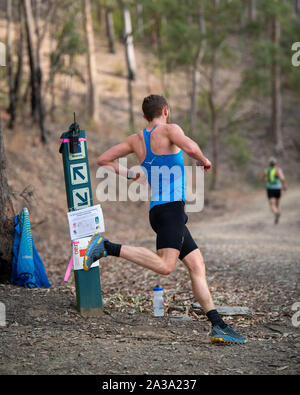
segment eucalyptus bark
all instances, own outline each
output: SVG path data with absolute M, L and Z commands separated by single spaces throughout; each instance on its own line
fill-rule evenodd
M 282 124 L 282 109 L 281 86 L 281 71 L 279 61 L 280 32 L 280 23 L 277 16 L 273 16 L 271 21 L 272 27 L 272 41 L 274 46 L 274 50 L 271 69 L 272 88 L 271 93 L 272 110 L 271 119 L 271 126 L 273 135 L 275 139 L 275 150 L 279 152 L 283 151 Z
M 115 37 L 114 26 L 113 13 L 111 9 L 106 9 L 105 13 L 106 27 L 106 31 L 108 42 L 109 48 L 109 52 L 113 54 L 115 53 Z
M 3 139 L 2 136 L 2 123 L 0 117 L 0 225 L 1 223 L 0 230 L 0 258 L 1 263 L 0 268 L 0 281 L 8 281 L 11 268 L 12 256 L 12 251 L 14 236 L 14 217 L 15 215 L 13 205 L 11 199 L 10 192 L 7 180 L 6 169 L 6 162 Z
M 133 99 L 133 95 L 132 82 L 136 80 L 136 68 L 135 53 L 134 48 L 132 26 L 130 13 L 128 9 L 122 1 L 121 3 L 122 7 L 123 21 L 123 28 L 124 40 L 125 52 L 127 68 L 127 78 L 128 96 L 129 118 L 129 122 L 131 130 L 134 130 L 134 120 Z
M 129 79 L 134 81 L 136 78 L 136 64 L 134 47 L 133 38 L 132 26 L 130 13 L 127 7 L 126 7 L 123 2 L 122 10 L 123 18 L 124 40 L 126 59 L 127 68 L 128 72 L 128 77 Z
M 28 52 L 30 71 L 31 98 L 31 114 L 33 119 L 36 120 L 37 92 L 37 83 L 36 64 L 34 46 L 34 22 L 32 13 L 31 2 L 30 0 L 24 0 L 23 2 L 25 21 L 26 35 Z
M 11 37 L 12 33 L 12 0 L 7 0 L 6 6 L 7 20 L 7 62 L 8 77 L 9 97 L 9 103 L 8 112 L 10 115 L 10 120 L 8 124 L 8 128 L 12 129 L 14 124 L 15 118 L 15 99 L 14 94 L 13 77 L 13 73 L 12 50 L 12 41 Z
M 215 100 L 216 94 L 217 70 L 216 55 L 216 49 L 213 50 L 210 81 L 209 96 L 210 117 L 211 127 L 212 149 L 212 164 L 213 162 L 211 177 L 210 188 L 211 190 L 215 189 L 217 183 L 218 169 L 219 147 L 219 136 L 217 116 L 216 99 Z
M 251 21 L 255 21 L 256 17 L 256 0 L 248 0 L 248 19 Z
M 299 0 L 292 0 L 292 3 L 295 14 L 298 14 L 299 10 Z
M 14 81 L 14 99 L 15 111 L 16 111 L 19 105 L 20 99 L 20 91 L 23 72 L 23 64 L 24 42 L 24 21 L 22 9 L 21 4 L 19 4 L 19 38 L 17 52 L 17 68 Z
M 192 70 L 192 80 L 190 110 L 190 134 L 193 138 L 195 135 L 197 124 L 197 99 L 199 91 L 199 81 L 200 79 L 199 66 L 202 59 L 205 47 L 205 41 L 203 38 L 197 49 Z M 204 35 L 206 32 L 204 16 L 202 7 L 200 7 L 199 14 L 199 27 L 201 35 Z
M 218 118 L 216 101 L 217 87 L 217 49 L 215 46 L 215 41 L 213 38 L 212 53 L 211 70 L 209 82 L 209 100 L 210 114 L 211 130 L 212 152 L 212 169 L 210 185 L 211 190 L 215 189 L 217 183 L 218 169 L 219 147 L 219 141 Z M 216 8 L 218 4 L 218 0 L 213 0 L 214 8 Z
M 144 9 L 143 4 L 139 3 L 138 3 L 136 7 L 137 23 L 137 27 L 139 36 L 143 39 L 144 39 L 144 23 L 143 19 Z
M 92 20 L 91 8 L 91 4 L 90 0 L 82 0 L 83 14 L 85 32 L 86 36 L 87 50 L 88 79 L 88 89 L 89 107 L 89 111 L 92 118 L 96 122 L 100 120 L 99 103 L 98 87 L 97 78 L 97 66 L 95 52 L 96 54 L 95 47 L 94 36 Z
M 40 21 L 40 7 L 41 5 L 40 0 L 36 0 L 35 16 L 36 38 L 37 36 L 36 45 L 36 79 L 37 83 L 36 88 L 37 106 L 38 116 L 38 120 L 41 133 L 41 140 L 44 144 L 46 141 L 45 115 L 44 102 L 42 94 L 42 84 L 43 74 L 41 64 L 41 41 L 39 25 Z

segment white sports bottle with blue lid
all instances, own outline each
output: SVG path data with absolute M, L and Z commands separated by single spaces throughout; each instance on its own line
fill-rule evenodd
M 154 316 L 157 317 L 164 316 L 164 305 L 163 292 L 163 288 L 157 285 L 154 289 L 153 287 L 153 302 Z

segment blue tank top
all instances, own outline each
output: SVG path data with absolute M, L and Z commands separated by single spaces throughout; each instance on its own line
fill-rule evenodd
M 141 165 L 146 176 L 151 189 L 150 210 L 157 205 L 168 203 L 181 200 L 185 202 L 185 197 L 186 181 L 184 163 L 182 150 L 175 154 L 158 155 L 153 153 L 151 149 L 150 138 L 153 131 L 158 125 L 155 125 L 151 131 L 143 130 L 143 134 L 146 148 L 146 156 Z

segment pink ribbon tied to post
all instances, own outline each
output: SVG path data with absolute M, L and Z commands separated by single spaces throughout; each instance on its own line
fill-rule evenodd
M 70 260 L 64 277 L 64 281 L 67 282 L 69 278 L 72 268 L 73 264 L 73 253 L 72 256 Z M 72 244 L 77 245 L 79 244 L 79 241 L 72 241 Z
M 61 137 L 60 142 L 60 144 L 65 143 L 69 143 L 70 141 L 70 139 L 62 139 Z M 79 138 L 78 140 L 79 142 L 84 141 L 86 141 L 86 138 Z

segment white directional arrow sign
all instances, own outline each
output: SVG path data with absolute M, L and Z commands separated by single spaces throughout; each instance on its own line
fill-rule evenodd
M 87 167 L 86 163 L 82 163 L 70 165 L 71 181 L 72 185 L 74 185 L 86 183 L 88 182 L 88 178 Z
M 74 210 L 79 210 L 83 208 L 88 207 L 90 204 L 90 192 L 88 187 L 86 188 L 75 189 L 72 191 L 73 197 Z

